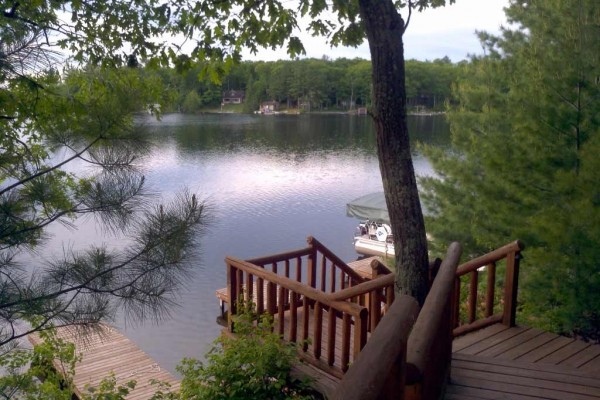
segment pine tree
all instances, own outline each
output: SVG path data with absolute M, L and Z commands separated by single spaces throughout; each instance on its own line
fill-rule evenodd
M 159 317 L 164 315 L 192 266 L 190 262 L 200 233 L 205 225 L 206 208 L 194 195 L 184 193 L 162 205 L 153 205 L 142 174 L 136 166 L 138 158 L 144 155 L 148 144 L 134 123 L 132 112 L 142 111 L 160 98 L 160 84 L 135 66 L 132 57 L 124 57 L 125 63 L 111 66 L 93 62 L 83 63 L 80 69 L 63 68 L 60 75 L 54 68 L 62 58 L 48 38 L 57 33 L 55 9 L 60 4 L 43 2 L 9 2 L 0 15 L 0 348 L 2 353 L 16 344 L 18 339 L 34 331 L 45 330 L 52 326 L 69 325 L 92 328 L 96 322 L 110 320 L 119 311 L 133 318 Z M 52 259 L 41 251 L 26 264 L 18 257 L 26 250 L 38 250 L 48 235 L 48 227 L 59 223 L 74 228 L 76 219 L 83 216 L 94 217 L 98 228 L 116 234 L 129 244 L 119 249 L 108 249 L 104 244 L 96 244 L 80 251 L 65 248 L 63 256 Z M 110 38 L 104 42 L 94 36 L 88 42 L 109 52 Z M 75 163 L 83 163 L 89 167 L 85 172 L 71 166 Z
M 425 201 L 432 215 L 427 222 L 428 232 L 434 237 L 437 246 L 459 236 L 471 254 L 478 254 L 518 237 L 528 245 L 522 270 L 521 300 L 523 313 L 529 323 L 562 333 L 600 340 L 600 246 L 600 182 L 598 154 L 600 150 L 600 4 L 592 0 L 529 0 L 512 2 L 505 12 L 515 28 L 503 30 L 501 37 L 480 34 L 488 55 L 472 59 L 455 91 L 457 105 L 449 112 L 453 141 L 452 150 L 428 149 L 439 177 L 424 180 Z

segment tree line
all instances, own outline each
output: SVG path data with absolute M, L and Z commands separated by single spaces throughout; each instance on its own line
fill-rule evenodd
M 181 74 L 173 68 L 159 70 L 159 74 L 165 85 L 173 91 L 165 110 L 190 113 L 202 110 L 218 108 L 221 104 L 224 91 L 234 90 L 245 92 L 245 98 L 241 111 L 252 112 L 258 110 L 262 101 L 277 101 L 284 108 L 302 108 L 306 110 L 346 110 L 371 106 L 373 102 L 373 94 L 371 80 L 371 61 L 358 58 L 331 60 L 325 56 L 320 59 L 307 59 L 283 60 L 271 62 L 257 61 L 248 61 L 233 65 L 217 84 L 209 79 L 199 79 L 203 66 L 198 64 Z M 445 57 L 431 61 L 407 60 L 406 65 L 406 86 L 408 106 L 415 109 L 443 110 L 445 102 L 450 98 L 452 84 L 458 76 L 461 64 L 453 63 Z

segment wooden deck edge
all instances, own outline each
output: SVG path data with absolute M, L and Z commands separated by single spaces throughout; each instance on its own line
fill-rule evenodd
M 565 375 L 570 375 L 576 377 L 588 378 L 595 381 L 595 387 L 600 387 L 600 378 L 597 374 L 589 373 L 573 367 L 567 367 L 563 365 L 556 365 L 540 363 L 528 363 L 516 360 L 506 360 L 490 357 L 485 357 L 460 353 L 453 353 L 452 358 L 458 361 L 464 361 L 472 363 L 488 364 L 498 366 L 502 366 L 527 370 L 537 371 Z
M 309 363 L 300 361 L 293 366 L 291 373 L 291 377 L 305 381 L 309 384 L 309 386 L 316 390 L 325 396 L 325 398 L 331 398 L 337 387 L 340 381 L 340 379 L 328 373 Z

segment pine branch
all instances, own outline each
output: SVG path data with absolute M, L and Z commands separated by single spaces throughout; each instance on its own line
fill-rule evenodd
M 46 174 L 56 170 L 62 167 L 68 163 L 78 158 L 82 154 L 84 153 L 95 144 L 104 138 L 102 136 L 98 136 L 98 137 L 88 144 L 84 149 L 65 160 L 51 167 L 47 168 L 32 175 L 24 179 L 18 181 L 8 186 L 0 191 L 0 196 L 11 190 L 24 184 L 32 180 L 40 177 Z

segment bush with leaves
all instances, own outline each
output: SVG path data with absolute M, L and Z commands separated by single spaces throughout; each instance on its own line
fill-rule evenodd
M 208 352 L 206 364 L 194 359 L 184 359 L 178 369 L 183 376 L 181 391 L 181 399 L 291 399 L 316 399 L 321 398 L 320 394 L 310 389 L 306 382 L 294 379 L 290 374 L 293 363 L 297 361 L 297 351 L 295 345 L 282 341 L 279 335 L 273 331 L 272 317 L 268 315 L 260 316 L 257 321 L 254 314 L 247 308 L 234 317 L 236 336 L 223 335 L 215 341 L 213 348 Z

